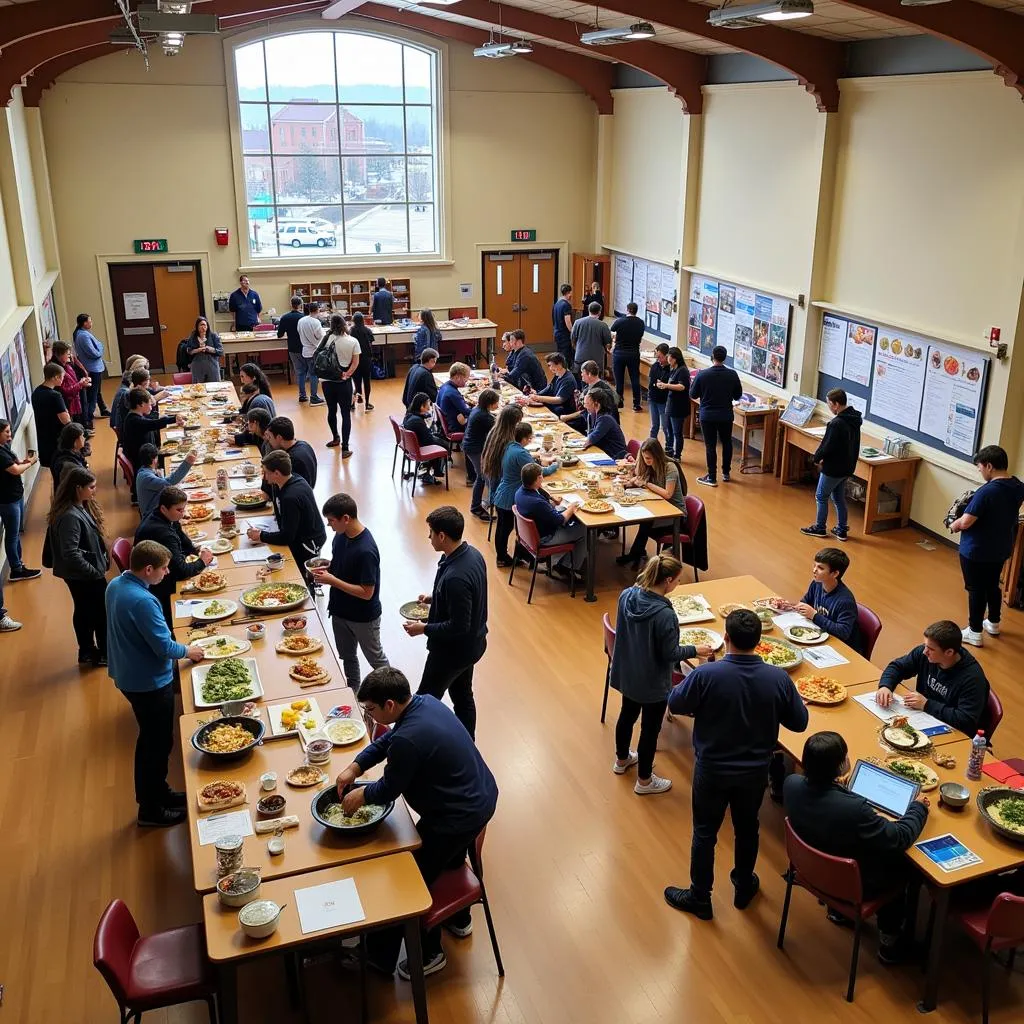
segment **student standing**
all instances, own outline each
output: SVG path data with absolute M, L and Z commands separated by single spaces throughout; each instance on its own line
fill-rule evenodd
M 426 348 L 439 350 L 442 336 L 437 326 L 436 319 L 430 309 L 423 309 L 420 313 L 420 325 L 417 329 L 414 336 L 414 357 L 418 358 Z
M 573 325 L 570 338 L 574 348 L 574 372 L 578 374 L 582 362 L 593 361 L 603 370 L 607 353 L 611 350 L 612 340 L 611 331 L 602 318 L 602 305 L 592 301 L 587 308 L 588 315 L 577 320 Z
M 667 409 L 666 452 L 671 458 L 681 459 L 684 440 L 683 433 L 690 416 L 691 407 L 689 390 L 690 384 L 690 372 L 679 347 L 669 347 L 667 355 L 670 372 L 667 381 L 659 380 L 657 387 L 667 392 Z
M 23 624 L 10 616 L 4 600 L 2 583 L 0 583 L 0 633 L 13 632 L 21 629 Z
M 394 294 L 386 287 L 387 283 L 385 277 L 377 277 L 377 288 L 372 297 L 371 312 L 371 318 L 376 324 L 389 325 L 394 322 Z
M 499 392 L 491 388 L 485 388 L 478 395 L 476 405 L 470 413 L 466 426 L 462 446 L 463 454 L 473 469 L 475 474 L 471 498 L 470 513 L 486 522 L 490 522 L 491 516 L 490 506 L 485 507 L 483 503 L 484 488 L 488 481 L 482 470 L 481 462 L 483 449 L 487 438 L 496 423 L 495 415 L 500 402 Z
M 614 345 L 612 356 L 613 373 L 618 400 L 618 407 L 622 408 L 624 404 L 625 375 L 628 369 L 631 384 L 634 412 L 641 412 L 640 347 L 645 330 L 644 321 L 637 316 L 638 308 L 637 303 L 631 302 L 627 304 L 627 315 L 616 319 L 610 327 Z
M 358 653 L 360 649 L 373 670 L 390 664 L 381 644 L 380 625 L 382 610 L 380 599 L 380 554 L 372 534 L 359 520 L 356 501 L 346 493 L 335 494 L 325 502 L 322 512 L 334 535 L 330 568 L 312 570 L 315 583 L 329 585 L 328 609 L 338 653 L 343 665 L 347 683 L 354 690 L 359 690 L 360 676 Z
M 962 632 L 963 642 L 979 647 L 983 645 L 984 632 L 997 637 L 1000 633 L 1002 595 L 1000 576 L 1003 564 L 1012 552 L 1021 504 L 1024 500 L 1024 483 L 1008 473 L 1008 456 L 1004 449 L 996 445 L 988 445 L 979 450 L 973 460 L 985 482 L 974 493 L 962 515 L 950 525 L 950 531 L 960 534 L 959 554 L 962 573 L 968 596 L 969 622 Z
M 838 539 L 845 542 L 848 536 L 848 513 L 845 494 L 846 479 L 855 472 L 860 452 L 860 436 L 862 421 L 860 411 L 848 405 L 845 389 L 833 388 L 827 394 L 826 399 L 833 418 L 827 425 L 822 440 L 811 459 L 820 470 L 816 493 L 817 516 L 815 523 L 801 529 L 803 534 L 825 537 L 829 499 L 836 508 L 837 522 L 830 532 Z
M 600 307 L 602 317 L 604 313 L 607 306 L 606 299 L 601 289 L 599 281 L 593 281 L 587 290 L 583 298 L 583 307 L 589 309 L 590 305 L 595 303 Z
M 360 359 L 357 372 L 354 379 L 355 398 L 357 403 L 364 403 L 365 395 L 365 411 L 372 411 L 374 407 L 370 402 L 373 362 L 373 348 L 375 340 L 373 332 L 365 323 L 363 314 L 358 311 L 353 314 L 351 332 L 352 336 L 360 343 Z
M 45 365 L 43 371 L 44 381 L 32 391 L 31 399 L 34 415 L 40 464 L 48 468 L 57 448 L 59 435 L 63 426 L 71 422 L 71 417 L 59 388 L 64 375 L 64 369 L 59 363 L 51 362 Z
M 156 541 L 144 540 L 133 546 L 129 568 L 110 583 L 105 596 L 108 627 L 109 675 L 131 706 L 139 728 L 134 757 L 134 779 L 138 826 L 169 827 L 186 819 L 186 794 L 169 788 L 167 777 L 176 716 L 172 681 L 175 661 L 186 657 L 196 664 L 204 659 L 202 647 L 177 644 L 150 588 L 159 585 L 168 572 L 170 553 Z
M 436 402 L 438 395 L 438 387 L 433 375 L 433 371 L 439 357 L 437 350 L 432 348 L 426 348 L 421 352 L 418 362 L 414 362 L 408 372 L 403 390 L 402 402 L 407 412 L 414 397 L 422 393 L 426 395 L 432 402 Z
M 327 404 L 327 422 L 333 438 L 327 444 L 328 449 L 341 446 L 342 458 L 349 458 L 352 453 L 349 446 L 353 389 L 352 378 L 358 368 L 360 357 L 359 343 L 348 333 L 344 318 L 337 314 L 331 316 L 330 333 L 322 340 L 315 356 L 315 366 L 319 374 Z M 339 439 L 337 420 L 339 408 L 342 420 L 341 434 Z M 330 373 L 325 371 L 329 365 Z
M 300 403 L 307 402 L 306 389 L 307 381 L 309 386 L 309 396 L 308 400 L 311 405 L 322 405 L 325 401 L 317 394 L 318 380 L 313 364 L 313 357 L 323 337 L 323 326 L 318 316 L 308 313 L 300 318 L 296 326 L 296 330 L 299 337 L 301 358 L 300 363 L 301 369 L 297 369 L 297 377 Z
M 220 336 L 211 330 L 209 323 L 205 317 L 199 316 L 195 322 L 193 331 L 187 342 L 186 348 L 191 357 L 190 367 L 193 384 L 215 382 L 221 381 L 221 359 L 224 354 Z
M 37 578 L 42 574 L 40 570 L 25 566 L 22 557 L 21 535 L 24 519 L 24 487 L 22 477 L 39 459 L 35 456 L 21 460 L 13 453 L 11 424 L 6 420 L 0 418 L 0 522 L 3 526 L 5 552 L 10 572 L 9 578 L 12 582 Z
M 722 478 L 725 483 L 731 480 L 731 464 L 733 451 L 732 434 L 734 415 L 732 403 L 742 398 L 742 384 L 736 371 L 726 366 L 727 350 L 722 346 L 715 346 L 712 351 L 712 365 L 700 371 L 691 385 L 690 396 L 700 400 L 699 417 L 706 450 L 707 474 L 698 478 L 697 483 L 713 487 L 717 487 L 717 442 L 722 441 Z
M 263 307 L 259 294 L 255 290 L 251 289 L 249 279 L 246 275 L 241 275 L 239 279 L 240 287 L 229 295 L 228 311 L 234 315 L 234 331 L 239 332 L 250 332 L 259 322 Z
M 687 888 L 667 887 L 664 894 L 669 905 L 707 921 L 714 917 L 711 899 L 714 879 L 714 860 L 717 837 L 727 809 L 731 811 L 735 838 L 734 867 L 731 874 L 736 908 L 745 910 L 760 888 L 755 870 L 759 841 L 759 811 L 768 783 L 768 769 L 781 726 L 803 733 L 809 721 L 807 709 L 786 670 L 765 664 L 754 651 L 761 638 L 761 622 L 753 612 L 745 609 L 732 612 L 725 621 L 726 653 L 724 659 L 695 668 L 669 695 L 669 708 L 673 713 L 694 715 L 693 738 L 696 760 L 692 786 L 692 836 L 690 866 L 691 885 Z
M 306 396 L 306 366 L 302 353 L 302 340 L 299 334 L 298 325 L 303 317 L 301 296 L 295 295 L 290 300 L 291 310 L 280 317 L 277 327 L 277 338 L 287 337 L 287 346 L 290 362 L 298 384 L 298 397 L 300 402 L 308 400 Z
M 668 381 L 671 373 L 668 361 L 669 345 L 660 342 L 655 349 L 655 361 L 650 367 L 648 373 L 648 401 L 651 424 L 649 437 L 657 439 L 660 430 L 664 430 L 666 447 L 671 443 L 671 425 L 668 419 L 668 392 L 659 385 Z
M 474 668 L 486 650 L 487 620 L 487 578 L 485 560 L 479 552 L 463 540 L 464 518 L 454 506 L 440 506 L 426 517 L 431 547 L 441 554 L 431 594 L 421 594 L 417 600 L 430 606 L 427 622 L 406 621 L 403 627 L 409 636 L 426 635 L 427 654 L 418 694 L 427 694 L 440 700 L 446 692 L 450 694 L 455 714 L 471 737 L 475 737 L 477 712 L 472 687 Z
M 572 286 L 566 282 L 560 286 L 560 297 L 554 304 L 552 310 L 553 338 L 557 350 L 566 361 L 567 366 L 575 363 L 571 335 L 573 323 L 572 312 Z
M 87 439 L 91 434 L 83 408 L 83 398 L 86 394 L 90 384 L 89 378 L 77 370 L 71 356 L 71 345 L 62 341 L 54 341 L 52 348 L 53 360 L 60 365 L 64 371 L 59 387 L 72 420 L 81 424 L 86 431 Z M 91 454 L 91 448 L 86 454 Z
M 147 443 L 159 447 L 161 430 L 173 424 L 179 427 L 184 425 L 184 417 L 180 414 L 154 418 L 151 414 L 153 410 L 153 403 L 151 394 L 143 388 L 133 388 L 128 397 L 128 412 L 123 421 L 121 428 L 121 446 L 135 473 L 141 466 L 139 454 L 143 445 Z M 132 489 L 134 498 L 134 483 Z
M 88 430 L 93 430 L 94 419 L 99 406 L 100 415 L 107 415 L 107 410 L 103 401 L 101 387 L 106 368 L 104 357 L 104 345 L 92 332 L 93 322 L 90 314 L 82 313 L 77 316 L 72 341 L 77 359 L 87 372 L 90 384 L 83 398 L 84 427 Z
M 67 467 L 72 466 L 88 469 L 85 453 L 86 449 L 85 436 L 85 431 L 80 423 L 69 423 L 62 428 L 58 443 L 58 448 L 51 461 L 50 467 L 54 493 Z

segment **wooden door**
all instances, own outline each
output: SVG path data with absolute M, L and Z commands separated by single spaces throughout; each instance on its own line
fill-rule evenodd
M 161 333 L 153 268 L 152 264 L 116 264 L 110 266 L 109 270 L 121 367 L 130 355 L 138 353 L 146 357 L 154 369 L 164 364 L 164 358 L 161 343 Z
M 551 316 L 556 293 L 557 256 L 554 252 L 519 253 L 519 327 L 525 331 L 529 343 L 538 351 L 553 349 L 553 328 Z
M 519 329 L 519 303 L 520 285 L 519 254 L 508 252 L 489 252 L 483 254 L 483 315 L 496 324 L 499 338 L 504 332 Z
M 189 337 L 200 314 L 199 280 L 196 263 L 183 263 L 179 264 L 161 264 L 154 266 L 153 271 L 160 319 L 161 345 L 163 356 L 163 367 L 168 371 L 176 371 L 176 357 L 178 342 Z

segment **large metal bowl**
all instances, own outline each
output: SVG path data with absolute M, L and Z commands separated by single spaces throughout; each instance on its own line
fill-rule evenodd
M 222 761 L 231 761 L 247 756 L 262 741 L 265 731 L 264 723 L 260 720 L 247 716 L 229 716 L 213 720 L 201 726 L 192 734 L 191 743 L 194 749 L 207 756 Z M 252 734 L 252 740 L 248 745 L 235 751 L 227 752 L 217 752 L 206 749 L 202 744 L 205 738 L 212 729 L 224 724 L 231 725 L 239 725 Z
M 1007 786 L 990 786 L 981 789 L 978 793 L 976 799 L 976 804 L 980 813 L 999 834 L 1016 843 L 1024 843 L 1024 834 L 1012 831 L 1000 823 L 991 813 L 989 809 L 998 800 L 1008 797 L 1024 798 L 1024 791 L 1014 789 Z
M 241 594 L 240 601 L 245 608 L 256 613 L 275 614 L 279 612 L 294 610 L 303 606 L 309 596 L 308 590 L 300 584 L 285 583 L 280 586 L 292 586 L 302 590 L 302 594 L 296 600 L 274 605 L 260 605 L 252 603 L 252 596 L 258 587 L 251 588 Z M 266 586 L 278 586 L 274 584 L 266 584 Z
M 311 811 L 315 820 L 329 830 L 339 835 L 350 836 L 364 835 L 377 829 L 393 810 L 394 806 L 394 801 L 389 802 L 385 807 L 384 812 L 380 817 L 369 823 L 353 826 L 349 826 L 334 824 L 325 819 L 323 814 L 328 805 L 340 802 L 336 786 L 332 786 L 317 793 L 312 800 Z M 363 786 L 367 783 L 355 782 L 354 786 Z

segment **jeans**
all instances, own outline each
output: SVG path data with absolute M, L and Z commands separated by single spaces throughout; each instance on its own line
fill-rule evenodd
M 615 728 L 616 757 L 623 761 L 628 757 L 633 728 L 639 717 L 641 722 L 637 751 L 638 756 L 637 779 L 648 780 L 652 774 L 657 742 L 667 706 L 667 700 L 644 703 L 637 702 L 623 695 L 620 712 Z
M 684 439 L 684 429 L 688 421 L 688 417 L 679 417 L 669 416 L 669 422 L 671 427 L 674 444 L 674 450 L 667 450 L 667 454 L 674 454 L 676 458 L 681 458 L 683 449 Z
M 1000 623 L 1002 593 L 1000 578 L 1003 562 L 988 562 L 965 558 L 961 554 L 960 561 L 963 578 L 968 595 L 969 627 L 974 632 L 982 632 L 987 607 L 987 619 L 993 623 Z
M 734 865 L 730 880 L 741 890 L 751 884 L 759 848 L 759 810 L 768 781 L 767 768 L 743 774 L 718 774 L 707 771 L 698 764 L 694 772 L 692 792 L 691 888 L 699 899 L 710 899 L 714 880 L 714 857 L 718 832 L 723 822 L 726 810 L 730 809 L 735 838 Z
M 664 430 L 666 438 L 666 448 L 668 445 L 672 427 L 668 415 L 668 408 L 667 401 L 659 403 L 651 400 L 649 395 L 649 409 L 651 424 L 650 438 L 657 438 L 660 430 Z
M 22 525 L 24 518 L 24 498 L 15 502 L 0 504 L 0 522 L 3 526 L 4 534 L 4 548 L 11 573 L 25 568 L 22 560 L 21 533 Z
M 820 529 L 825 529 L 828 516 L 828 502 L 830 498 L 836 510 L 837 518 L 837 532 L 846 533 L 848 529 L 848 514 L 845 491 L 846 476 L 833 477 L 820 473 L 816 491 L 817 516 L 816 525 Z
M 463 453 L 469 466 L 471 466 L 474 472 L 473 487 L 471 497 L 470 512 L 478 512 L 484 510 L 483 497 L 484 489 L 487 482 L 481 470 L 481 452 L 467 452 L 464 448 Z
M 639 352 L 618 353 L 618 350 L 613 350 L 612 365 L 615 387 L 620 403 L 623 402 L 626 372 L 628 369 L 632 391 L 634 411 L 639 411 L 641 407 L 640 359 Z
M 353 385 L 351 379 L 340 381 L 322 381 L 323 391 L 328 406 L 327 419 L 328 425 L 331 431 L 333 440 L 338 441 L 337 414 L 340 408 L 342 422 L 341 437 L 341 445 L 344 450 L 348 449 L 351 430 L 351 407 L 353 399 Z
M 299 398 L 305 398 L 307 380 L 309 384 L 310 397 L 317 397 L 318 379 L 313 370 L 313 357 L 305 357 L 301 353 L 289 352 L 289 358 L 297 380 Z
M 450 694 L 455 715 L 474 740 L 477 714 L 472 687 L 474 667 L 486 651 L 486 639 L 478 641 L 467 642 L 455 648 L 429 650 L 417 694 L 430 694 L 441 701 L 446 691 Z
M 122 693 L 131 705 L 139 728 L 134 757 L 134 775 L 135 797 L 141 811 L 157 811 L 163 806 L 170 790 L 166 781 L 170 753 L 172 749 L 175 714 L 173 686 L 168 684 L 155 690 Z
M 107 582 L 105 578 L 98 580 L 65 580 L 73 601 L 73 612 L 72 623 L 78 644 L 79 656 L 89 656 L 97 653 L 105 657 L 107 649 L 107 636 L 105 602 L 105 593 Z
M 580 570 L 586 560 L 586 527 L 580 522 L 575 519 L 570 523 L 561 527 L 549 536 L 540 539 L 543 546 L 570 544 L 574 545 L 571 555 L 572 568 L 576 571 Z M 559 564 L 564 563 L 568 556 L 563 554 L 559 560 Z
M 389 662 L 380 641 L 380 617 L 368 622 L 354 622 L 331 616 L 331 622 L 339 657 L 342 662 L 348 686 L 357 692 L 360 684 L 360 673 L 358 652 L 360 649 L 372 669 L 388 666 Z
M 732 419 L 728 421 L 709 421 L 701 420 L 701 429 L 705 445 L 708 476 L 714 481 L 717 477 L 717 442 L 721 440 L 722 450 L 722 467 L 723 475 L 730 475 L 733 450 L 732 429 Z

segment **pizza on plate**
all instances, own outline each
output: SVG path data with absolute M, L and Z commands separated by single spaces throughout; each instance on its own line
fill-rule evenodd
M 222 780 L 216 780 L 201 787 L 197 793 L 197 803 L 201 811 L 223 810 L 247 802 L 247 792 L 244 784 L 236 781 Z
M 846 700 L 846 689 L 833 678 L 817 675 L 807 677 L 795 680 L 796 687 L 802 698 L 810 703 L 829 705 L 838 704 Z

